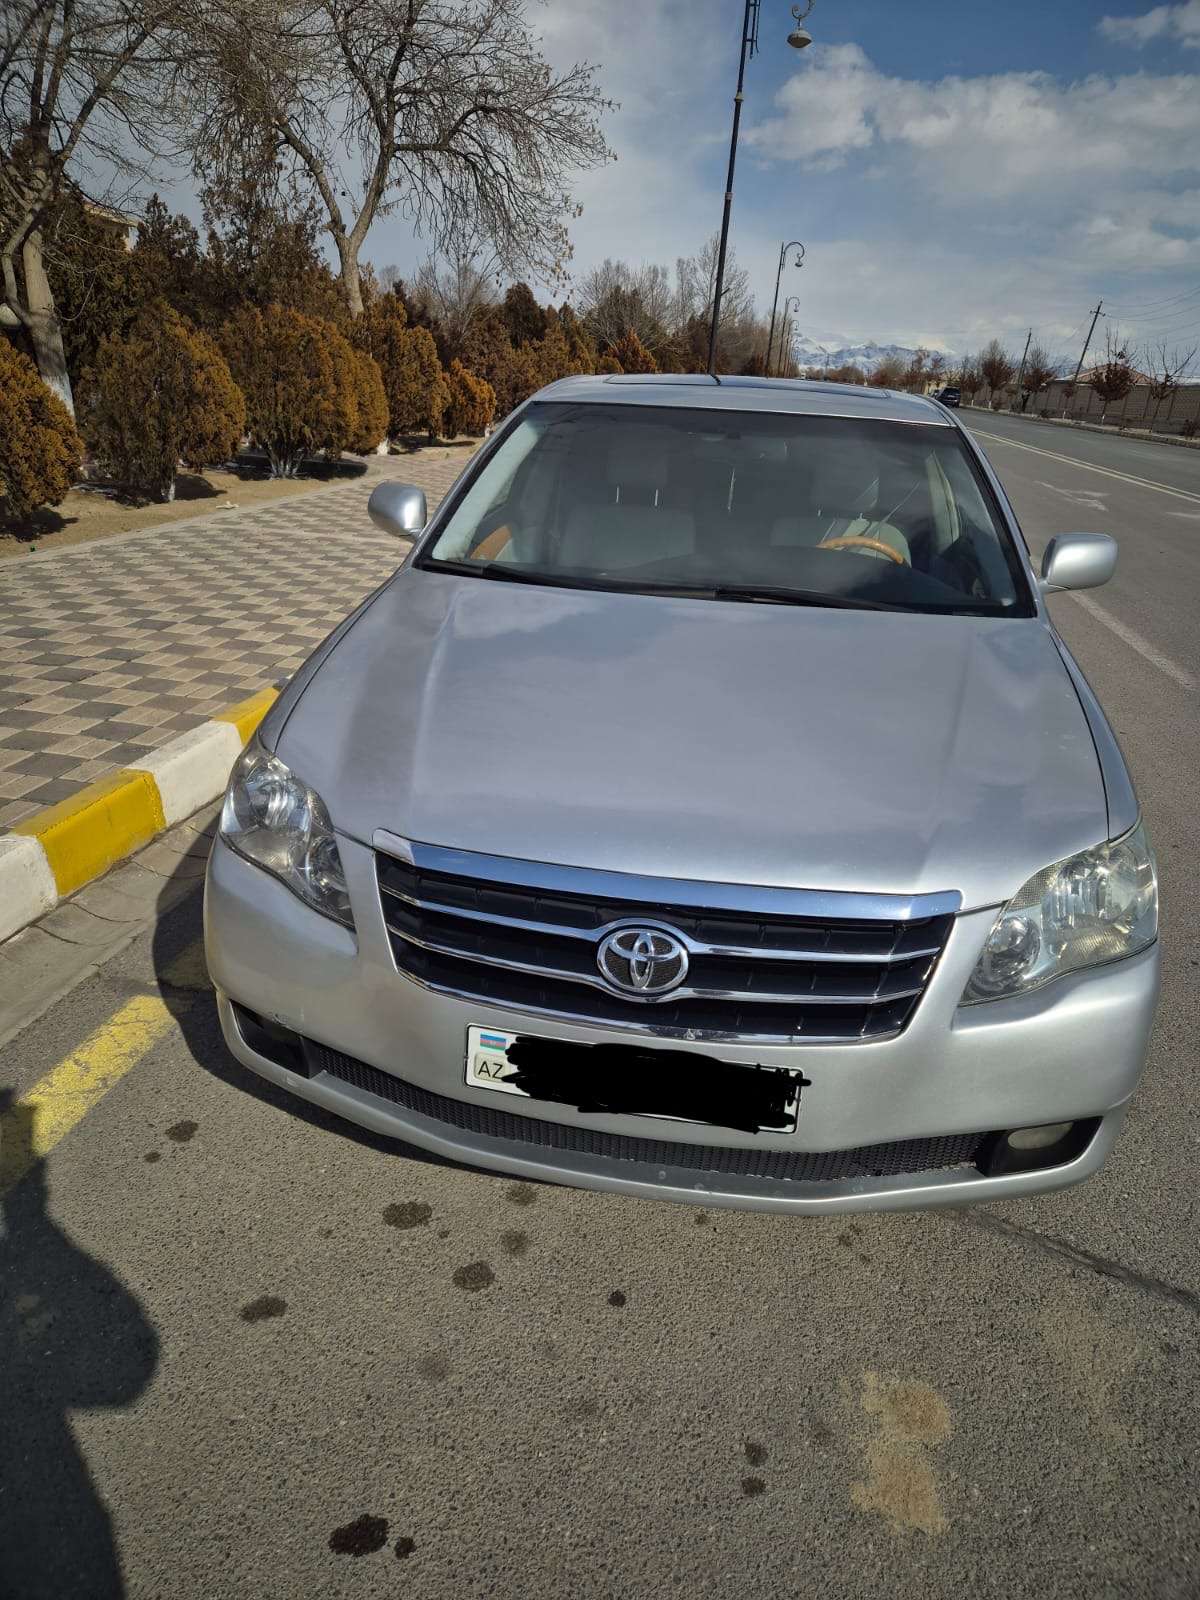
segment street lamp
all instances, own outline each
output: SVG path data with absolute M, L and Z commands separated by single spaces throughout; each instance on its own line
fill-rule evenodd
M 788 44 L 795 49 L 803 49 L 813 42 L 810 33 L 801 25 L 803 20 L 811 12 L 813 0 L 809 0 L 809 4 L 802 13 L 798 6 L 791 7 L 792 15 L 797 24 L 788 36 Z
M 758 45 L 758 29 L 761 0 L 746 0 L 744 13 L 737 87 L 734 99 L 734 110 L 723 215 L 714 288 L 707 367 L 709 374 L 715 374 L 716 348 L 723 291 L 736 157 L 741 113 L 744 97 L 744 76 L 747 59 L 756 53 Z M 798 5 L 791 8 L 796 25 L 787 40 L 794 48 L 801 49 L 811 43 L 811 36 L 800 24 L 810 13 L 816 0 L 808 0 L 803 12 Z
M 790 314 L 799 309 L 801 303 L 799 297 L 793 295 L 786 298 L 783 309 L 783 319 L 781 329 L 781 343 L 778 362 L 778 366 L 782 369 L 785 363 L 785 351 L 790 361 L 792 332 Z
M 799 241 L 790 241 L 781 245 L 773 302 L 765 364 L 765 375 L 770 376 L 771 355 L 775 329 L 781 276 L 787 252 L 794 248 L 797 252 L 794 265 L 798 268 L 802 267 L 805 250 L 804 245 Z

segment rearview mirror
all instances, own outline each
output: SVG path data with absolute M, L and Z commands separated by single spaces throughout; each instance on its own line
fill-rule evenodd
M 1043 593 L 1091 588 L 1105 584 L 1114 574 L 1117 557 L 1117 544 L 1110 536 L 1096 533 L 1070 533 L 1053 536 L 1046 548 L 1042 560 L 1040 588 Z
M 368 503 L 368 512 L 375 525 L 384 531 L 397 536 L 406 537 L 420 532 L 428 520 L 426 496 L 423 490 L 416 486 L 389 481 L 380 484 L 372 491 Z

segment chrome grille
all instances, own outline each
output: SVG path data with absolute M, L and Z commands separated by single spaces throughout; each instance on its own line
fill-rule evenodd
M 828 911 L 847 901 L 861 907 L 865 898 L 681 882 L 554 867 L 397 842 L 407 858 L 379 849 L 376 860 L 383 913 L 398 969 L 429 988 L 501 1007 L 674 1037 L 849 1041 L 884 1037 L 899 1032 L 910 1018 L 949 934 L 957 896 L 929 896 L 911 901 L 870 896 L 889 916 L 838 916 Z M 662 927 L 682 940 L 690 955 L 686 983 L 662 996 L 620 994 L 600 975 L 595 957 L 602 938 L 622 923 Z

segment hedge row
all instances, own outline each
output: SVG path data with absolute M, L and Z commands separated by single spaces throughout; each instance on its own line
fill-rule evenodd
M 162 301 L 142 311 L 126 335 L 104 337 L 77 388 L 78 432 L 67 410 L 42 382 L 32 362 L 0 336 L 0 491 L 9 514 L 24 519 L 39 505 L 58 504 L 80 471 L 84 440 L 102 473 L 137 493 L 160 501 L 173 499 L 178 465 L 197 468 L 232 457 L 246 433 L 268 455 L 272 476 L 294 477 L 307 456 L 373 451 L 387 436 L 445 432 L 482 434 L 492 422 L 497 400 L 493 387 L 457 362 L 444 374 L 429 330 L 408 327 L 402 303 L 388 296 L 344 333 L 328 321 L 278 305 L 241 310 L 225 324 L 218 343 Z

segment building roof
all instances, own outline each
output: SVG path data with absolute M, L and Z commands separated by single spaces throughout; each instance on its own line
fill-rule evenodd
M 84 198 L 82 202 L 84 212 L 95 221 L 106 222 L 126 228 L 132 228 L 138 225 L 141 219 L 138 215 L 124 212 L 91 200 Z
M 1081 385 L 1086 385 L 1090 383 L 1095 375 L 1103 370 L 1104 363 L 1097 363 L 1092 366 L 1082 369 L 1078 380 Z M 1131 368 L 1135 385 L 1146 385 L 1155 381 L 1153 377 L 1135 368 Z M 1070 382 L 1070 375 L 1058 381 Z
M 772 379 L 744 376 L 722 376 L 718 381 L 706 374 L 664 374 L 579 376 L 560 379 L 538 392 L 534 399 L 615 403 L 813 415 L 835 415 L 867 419 L 954 426 L 943 407 L 923 396 L 857 385 L 795 379 Z

